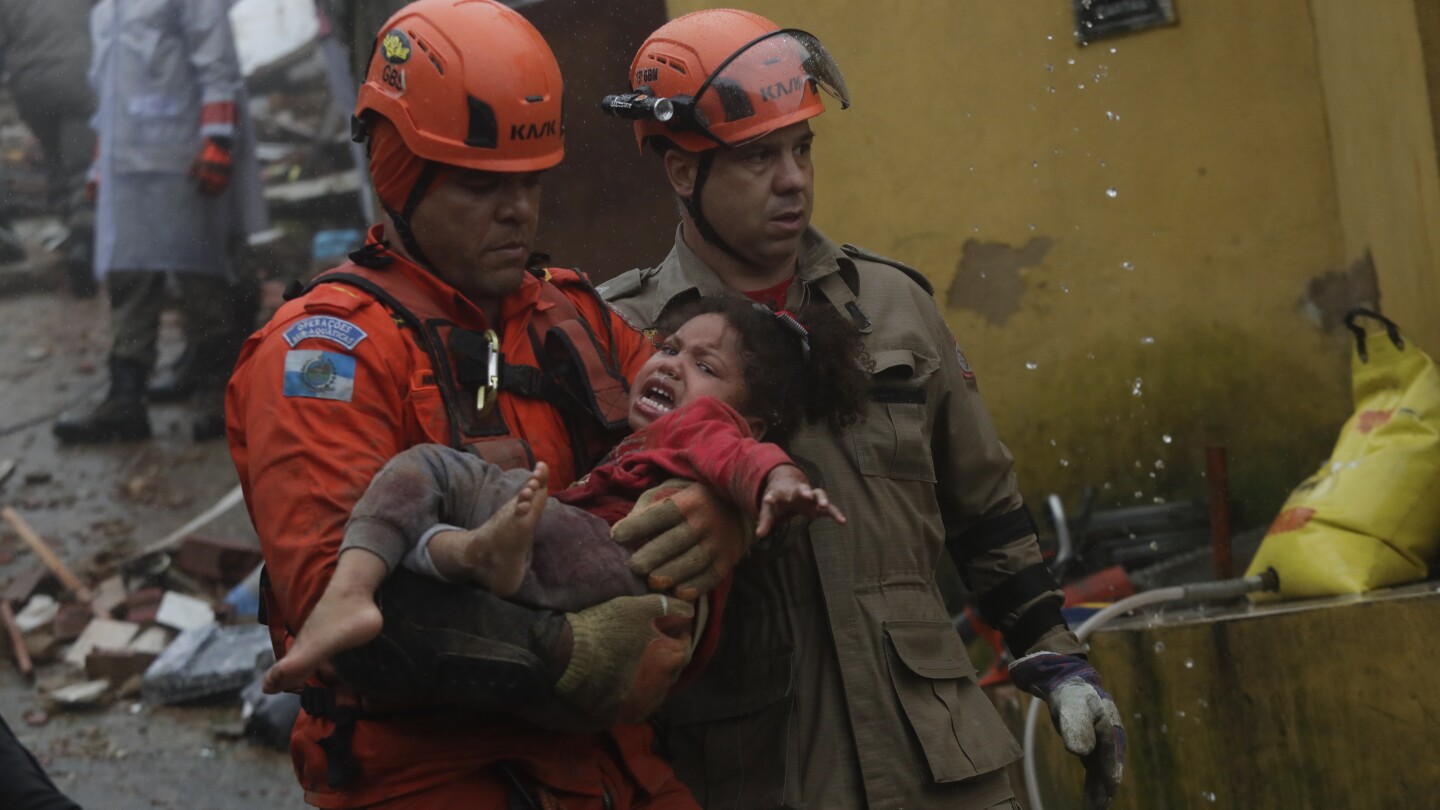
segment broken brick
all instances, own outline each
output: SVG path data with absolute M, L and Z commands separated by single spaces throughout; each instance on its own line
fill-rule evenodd
M 132 677 L 141 676 L 158 655 L 152 653 L 145 653 L 124 649 L 95 648 L 85 658 L 85 675 L 92 680 L 107 680 L 113 684 L 125 683 Z
M 55 637 L 60 641 L 65 642 L 73 641 L 80 636 L 94 617 L 87 604 L 70 603 L 61 605 L 53 621 L 53 629 Z
M 138 624 L 148 624 L 153 623 L 165 592 L 161 588 L 151 587 L 138 590 L 129 594 L 125 603 L 125 619 Z
M 251 541 L 190 535 L 182 541 L 173 559 L 173 565 L 181 571 L 194 577 L 231 587 L 242 580 L 262 562 L 262 556 L 258 547 Z

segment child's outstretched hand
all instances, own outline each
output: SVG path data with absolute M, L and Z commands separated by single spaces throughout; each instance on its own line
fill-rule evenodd
M 824 490 L 811 486 L 809 479 L 799 467 L 787 464 L 778 467 L 771 471 L 766 479 L 756 531 L 756 538 L 764 538 L 776 522 L 800 515 L 813 518 L 827 516 L 842 524 L 848 522 L 842 512 L 830 502 Z

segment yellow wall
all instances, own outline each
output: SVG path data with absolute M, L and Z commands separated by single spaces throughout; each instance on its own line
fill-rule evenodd
M 1201 495 L 1204 445 L 1228 443 L 1234 496 L 1250 511 L 1250 522 L 1265 522 L 1288 490 L 1323 460 L 1349 407 L 1348 344 L 1340 332 L 1322 332 L 1300 304 L 1313 280 L 1348 268 L 1364 222 L 1378 229 L 1390 209 L 1341 218 L 1314 25 L 1308 0 L 1178 2 L 1179 24 L 1079 47 L 1073 40 L 1069 2 L 992 3 L 975 0 L 826 0 L 751 0 L 744 5 L 780 23 L 814 31 L 842 64 L 855 106 L 817 119 L 817 225 L 828 234 L 919 266 L 937 284 L 937 296 L 974 366 L 1000 431 L 1015 452 L 1022 486 L 1031 499 L 1057 489 L 1073 498 L 1084 484 L 1106 486 L 1110 503 L 1130 504 Z M 1416 271 L 1401 296 L 1414 296 L 1434 310 L 1440 299 Z M 719 3 L 669 0 L 671 16 Z M 1376 248 L 1377 263 L 1400 264 L 1389 253 Z M 1343 168 L 1378 185 L 1387 179 Z
M 1379 279 L 1382 305 L 1431 354 L 1440 354 L 1440 193 L 1440 176 L 1436 156 L 1436 128 L 1440 121 L 1440 6 L 1432 0 L 1392 0 L 1361 4 L 1345 0 L 1312 0 L 1339 194 L 1342 230 L 1347 257 L 1357 259 L 1371 252 Z M 1429 74 L 1429 82 L 1414 80 Z

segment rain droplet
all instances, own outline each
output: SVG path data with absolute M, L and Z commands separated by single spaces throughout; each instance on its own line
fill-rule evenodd
M 1036 230 L 1036 225 L 1033 223 L 1028 223 L 1028 229 L 1032 231 Z
M 1031 161 L 1032 168 L 1038 168 L 1038 161 L 1034 160 Z
M 1092 360 L 1092 361 L 1096 359 L 1096 355 L 1092 352 L 1087 352 L 1087 359 Z
M 1186 716 L 1185 710 L 1177 710 L 1177 719 L 1184 719 Z
M 1053 72 L 1054 68 L 1054 64 L 1046 63 L 1044 67 L 1047 72 Z
M 1067 60 L 1067 64 L 1072 66 L 1076 64 L 1076 60 L 1074 58 L 1070 58 L 1068 59 Z
M 1217 796 L 1214 792 L 1202 791 L 1201 796 L 1203 798 L 1207 801 L 1213 803 L 1217 801 Z
M 1118 115 L 1111 111 L 1107 111 L 1106 114 L 1108 120 L 1112 121 L 1117 121 L 1121 118 Z
M 1143 492 L 1138 490 L 1134 492 L 1134 497 L 1137 501 L 1143 498 Z
M 1029 370 L 1035 370 L 1038 368 L 1038 364 L 1032 361 L 1027 361 L 1025 367 Z
M 1046 88 L 1047 92 L 1052 94 L 1056 92 L 1056 88 L 1053 86 L 1049 86 Z
M 1149 548 L 1153 551 L 1158 551 L 1159 546 L 1158 545 L 1158 541 L 1152 540 L 1149 544 Z
M 1110 48 L 1109 49 L 1109 53 L 1113 54 L 1117 53 L 1117 49 L 1116 47 L 1112 47 Z
M 1057 446 L 1057 440 L 1053 438 L 1049 440 L 1050 446 L 1054 447 Z
M 1064 467 L 1068 467 L 1070 463 L 1067 459 L 1060 459 L 1060 466 Z
M 1187 658 L 1184 663 L 1186 669 L 1194 669 L 1194 662 L 1192 658 Z
M 1059 286 L 1063 293 L 1069 293 L 1070 289 L 1067 283 L 1062 282 Z
M 1202 708 L 1208 708 L 1209 706 L 1208 700 L 1202 697 L 1197 699 L 1197 704 Z
M 1046 38 L 1047 41 L 1053 41 L 1054 38 L 1053 35 L 1047 35 Z
M 1159 504 L 1164 504 L 1167 500 L 1161 496 L 1157 496 L 1152 499 L 1152 503 Z
M 1163 733 L 1161 734 L 1168 733 L 1168 724 L 1162 724 L 1159 730 Z
M 1106 196 L 1112 199 L 1116 198 L 1118 195 L 1118 191 L 1114 186 L 1107 188 L 1105 192 Z
M 1152 336 L 1145 336 L 1140 341 L 1141 345 L 1154 345 L 1156 339 Z
M 1076 85 L 1078 90 L 1083 90 L 1087 87 L 1084 83 L 1080 83 Z
M 1142 396 L 1143 379 L 1137 377 L 1134 381 L 1132 386 L 1131 393 L 1132 397 L 1138 397 Z
M 1134 267 L 1133 263 L 1129 261 L 1122 261 L 1120 266 L 1125 270 L 1132 271 Z
M 1171 444 L 1173 441 L 1173 437 L 1167 433 L 1162 436 L 1162 441 L 1166 444 Z
M 1154 465 L 1157 470 L 1161 470 L 1165 469 L 1165 465 L 1163 460 L 1157 459 Z

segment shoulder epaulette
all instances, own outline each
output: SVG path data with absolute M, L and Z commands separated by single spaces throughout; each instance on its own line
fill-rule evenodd
M 647 271 L 638 268 L 626 271 L 598 285 L 597 290 L 608 301 L 630 297 L 640 290 L 647 275 Z
M 840 249 L 849 256 L 891 266 L 901 271 L 913 280 L 929 295 L 934 296 L 934 287 L 930 280 L 918 270 L 901 262 L 871 252 L 851 244 L 843 244 Z

